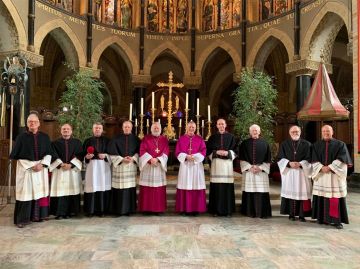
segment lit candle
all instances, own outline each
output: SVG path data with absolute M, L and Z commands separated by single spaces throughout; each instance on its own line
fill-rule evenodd
M 152 109 L 154 109 L 155 105 L 154 107 L 154 103 L 155 99 L 154 101 L 155 97 L 155 93 L 153 91 L 152 94 Z
M 211 120 L 210 109 L 210 105 L 208 105 L 208 119 L 209 123 Z
M 146 124 L 147 127 L 149 127 L 149 119 L 147 119 Z
M 186 92 L 186 109 L 188 109 L 188 92 Z
M 182 127 L 182 119 L 180 119 L 179 122 L 179 127 Z
M 197 115 L 201 115 L 199 113 L 199 98 L 197 98 Z
M 204 120 L 202 120 L 202 127 L 204 127 Z
M 135 127 L 137 127 L 138 126 L 137 117 L 135 120 Z
M 130 107 L 129 116 L 129 121 L 132 121 L 132 103 L 130 103 Z
M 141 102 L 140 109 L 141 113 L 139 114 L 143 115 L 143 100 L 144 102 L 143 98 L 141 98 Z
M 159 119 L 158 118 L 158 123 L 161 124 L 161 120 Z

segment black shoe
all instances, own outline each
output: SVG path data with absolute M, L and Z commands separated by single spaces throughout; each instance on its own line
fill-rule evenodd
M 334 225 L 336 229 L 343 229 L 343 225 L 340 223 L 341 224 L 336 224 Z
M 55 219 L 57 220 L 59 220 L 63 217 L 61 216 L 56 216 Z
M 67 216 L 63 216 L 64 219 L 69 219 L 71 217 Z
M 226 216 L 227 218 L 231 218 L 232 216 L 232 214 L 227 214 Z
M 299 221 L 302 222 L 306 222 L 306 219 L 303 217 L 299 217 Z
M 296 220 L 295 216 L 291 216 L 290 214 L 289 219 L 289 220 L 294 221 Z
M 17 224 L 16 226 L 19 228 L 24 228 L 26 226 L 23 224 Z

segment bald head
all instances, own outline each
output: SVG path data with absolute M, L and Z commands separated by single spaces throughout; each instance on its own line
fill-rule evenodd
M 333 128 L 329 125 L 324 125 L 321 130 L 322 135 L 322 139 L 327 140 L 328 140 L 332 139 L 333 135 Z

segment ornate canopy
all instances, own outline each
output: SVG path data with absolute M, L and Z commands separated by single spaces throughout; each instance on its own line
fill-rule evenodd
M 297 114 L 298 120 L 315 121 L 338 120 L 349 119 L 349 111 L 342 105 L 337 96 L 334 89 L 327 72 L 324 64 L 321 63 L 318 70 L 314 81 L 304 105 L 301 110 Z

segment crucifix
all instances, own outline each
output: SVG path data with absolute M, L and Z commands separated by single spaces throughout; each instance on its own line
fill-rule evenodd
M 160 87 L 168 87 L 169 91 L 168 109 L 167 120 L 167 125 L 165 133 L 168 139 L 174 139 L 176 135 L 176 134 L 172 128 L 172 88 L 183 88 L 184 84 L 180 83 L 173 83 L 173 73 L 171 70 L 169 73 L 169 79 L 168 83 L 161 82 L 157 83 L 157 86 Z

